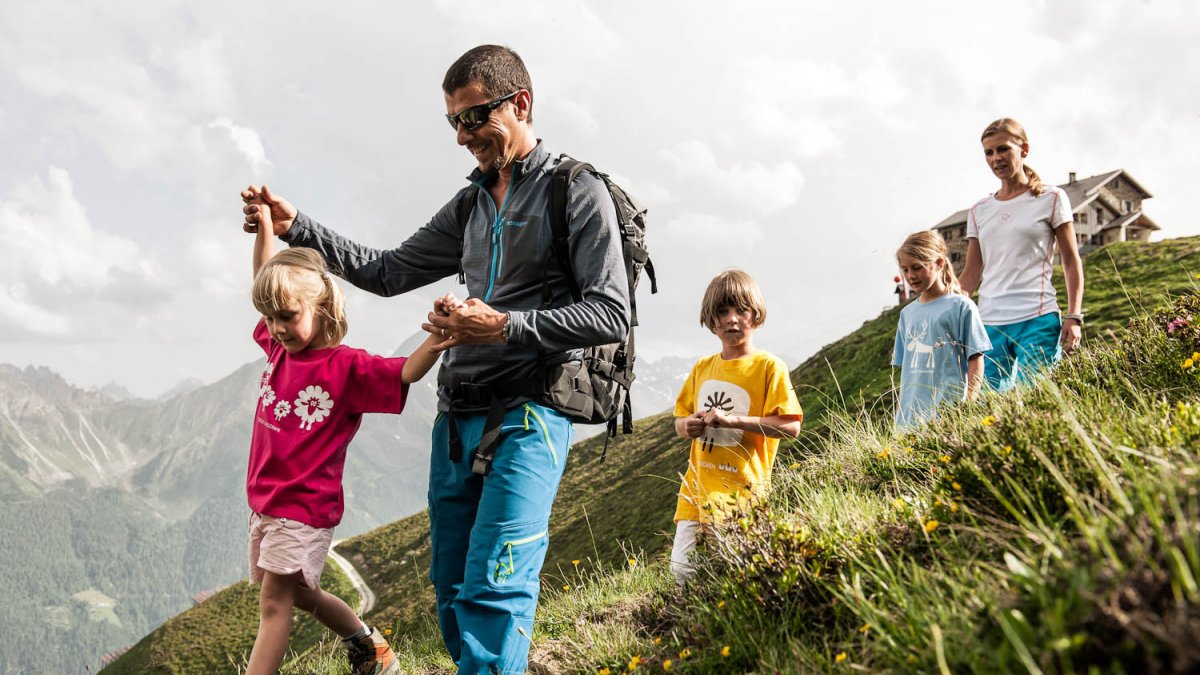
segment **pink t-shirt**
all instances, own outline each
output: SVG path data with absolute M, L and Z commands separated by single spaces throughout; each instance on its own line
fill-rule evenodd
M 253 337 L 268 355 L 268 362 L 261 378 L 247 474 L 247 495 L 250 508 L 260 514 L 293 519 L 321 529 L 338 525 L 344 513 L 342 479 L 347 447 L 357 430 L 364 412 L 400 413 L 403 408 L 409 387 L 400 381 L 405 358 L 384 358 L 342 345 L 324 349 L 310 349 L 292 355 L 270 337 L 264 322 L 258 321 Z

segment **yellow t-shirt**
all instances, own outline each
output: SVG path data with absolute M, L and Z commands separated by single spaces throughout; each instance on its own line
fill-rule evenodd
M 720 518 L 730 505 L 765 492 L 780 440 L 736 429 L 706 428 L 705 433 L 692 441 L 688 467 L 680 491 L 674 521 L 693 520 L 708 522 Z M 792 415 L 802 418 L 802 409 L 792 388 L 787 368 L 781 360 L 767 352 L 759 351 L 747 357 L 724 361 L 719 354 L 702 358 L 693 368 L 678 397 L 674 412 L 675 417 L 687 417 L 699 410 L 721 409 L 731 415 L 762 417 L 777 415 Z

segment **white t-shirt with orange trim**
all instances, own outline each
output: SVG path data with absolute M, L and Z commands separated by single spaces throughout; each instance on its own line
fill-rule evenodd
M 1056 290 L 1052 284 L 1053 260 L 1055 245 L 1055 229 L 1072 220 L 1071 204 L 1065 192 L 1058 187 L 1047 187 L 1041 195 L 1035 196 L 1028 191 L 1012 199 L 1001 201 L 990 195 L 969 208 L 967 222 L 967 238 L 977 238 L 982 253 L 983 265 L 978 305 L 982 321 L 988 325 L 1003 325 L 1029 320 L 1045 314 L 1059 312 Z

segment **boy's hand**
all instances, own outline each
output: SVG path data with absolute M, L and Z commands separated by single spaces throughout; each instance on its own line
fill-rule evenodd
M 705 425 L 710 427 L 719 428 L 725 427 L 730 428 L 734 427 L 734 418 L 720 409 L 712 409 L 703 413 L 702 419 Z
M 258 205 L 265 205 L 268 209 L 275 236 L 281 236 L 288 231 L 298 214 L 298 210 L 285 199 L 272 194 L 266 184 L 261 186 L 251 185 L 241 192 L 244 205 L 243 209 L 244 217 L 243 230 L 249 233 L 257 233 L 260 221 Z
M 699 438 L 705 431 L 706 425 L 701 417 L 702 413 L 697 414 L 686 418 L 679 418 L 682 425 L 682 435 L 691 438 Z
M 684 438 L 698 438 L 704 434 L 706 428 L 703 419 L 703 412 L 698 412 L 686 417 L 675 417 L 675 428 L 678 436 Z

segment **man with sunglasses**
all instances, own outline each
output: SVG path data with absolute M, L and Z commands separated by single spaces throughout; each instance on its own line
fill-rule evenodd
M 252 203 L 268 203 L 278 236 L 291 245 L 318 249 L 334 272 L 356 286 L 381 295 L 399 294 L 457 274 L 467 285 L 470 299 L 460 304 L 447 297 L 437 300 L 424 328 L 445 337 L 438 348 L 448 350 L 439 373 L 439 414 L 433 430 L 429 493 L 432 558 L 430 576 L 436 591 L 439 623 L 445 644 L 461 672 L 525 673 L 539 588 L 539 575 L 548 542 L 549 516 L 574 432 L 547 389 L 548 369 L 580 358 L 582 347 L 620 342 L 629 329 L 630 307 L 615 206 L 602 180 L 586 171 L 570 184 L 567 194 L 571 270 L 561 270 L 552 251 L 549 216 L 551 172 L 561 159 L 546 149 L 532 127 L 533 88 L 520 56 L 506 47 L 487 45 L 469 50 L 451 66 L 442 82 L 448 121 L 477 164 L 463 189 L 397 249 L 377 250 L 359 245 L 324 227 L 263 187 L 251 186 L 241 194 L 247 203 L 244 230 L 255 231 L 258 220 Z M 573 273 L 583 300 L 573 304 L 566 273 Z

